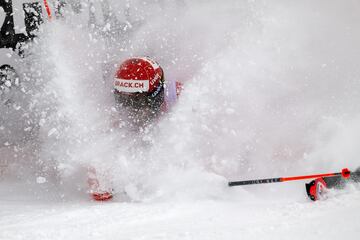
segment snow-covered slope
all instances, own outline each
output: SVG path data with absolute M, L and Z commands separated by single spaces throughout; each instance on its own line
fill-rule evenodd
M 0 187 L 0 239 L 100 239 L 254 239 L 306 239 L 354 237 L 359 233 L 358 211 L 360 194 L 357 185 L 332 193 L 330 200 L 313 203 L 307 199 L 303 182 L 247 187 L 228 188 L 226 182 L 230 180 L 264 177 L 274 177 L 337 171 L 344 167 L 354 169 L 359 166 L 357 141 L 359 137 L 360 63 L 359 2 L 355 0 L 277 1 L 140 1 L 120 1 L 110 0 L 110 9 L 118 20 L 101 19 L 101 23 L 88 26 L 87 4 L 81 12 L 74 0 L 67 10 L 65 18 L 44 25 L 42 32 L 30 50 L 33 54 L 26 61 L 32 66 L 26 76 L 35 83 L 29 88 L 31 117 L 38 130 L 36 139 L 13 146 L 5 146 L 0 149 L 1 161 L 10 165 L 1 178 Z M 167 78 L 183 81 L 185 88 L 176 106 L 159 123 L 153 130 L 136 136 L 125 129 L 112 129 L 112 121 L 116 118 L 111 87 L 114 69 L 123 59 L 135 55 L 150 55 L 164 67 Z M 108 203 L 95 203 L 88 200 L 84 170 L 89 165 L 97 166 L 117 192 L 115 199 Z M 101 18 L 96 7 L 90 7 L 90 11 Z
M 0 212 L 1 216 L 0 223 L 0 239 L 83 239 L 194 239 L 205 240 L 216 239 L 220 240 L 233 239 L 322 239 L 355 238 L 360 233 L 358 216 L 360 204 L 360 192 L 353 187 L 343 194 L 324 201 L 313 203 L 302 199 L 290 197 L 282 198 L 275 196 L 267 199 L 251 196 L 244 191 L 240 194 L 214 199 L 175 201 L 163 201 L 135 203 L 122 202 L 98 203 L 83 201 L 69 201 L 65 202 L 16 199 L 1 200 Z

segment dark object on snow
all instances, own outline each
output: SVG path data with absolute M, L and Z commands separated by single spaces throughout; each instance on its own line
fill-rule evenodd
M 19 87 L 20 83 L 19 82 L 19 77 L 14 68 L 9 65 L 4 65 L 0 66 L 0 103 L 2 103 L 6 105 L 11 100 L 14 93 L 11 88 L 18 87 Z

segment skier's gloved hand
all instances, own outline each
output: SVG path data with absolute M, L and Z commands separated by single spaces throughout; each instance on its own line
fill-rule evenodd
M 312 201 L 315 201 L 320 199 L 323 198 L 325 193 L 326 193 L 327 185 L 323 178 L 318 178 L 306 184 L 306 190 L 309 197 Z

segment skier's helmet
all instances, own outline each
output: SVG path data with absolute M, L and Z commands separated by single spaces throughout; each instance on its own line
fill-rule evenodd
M 116 73 L 114 84 L 114 90 L 117 103 L 126 107 L 130 107 L 138 109 L 143 108 L 151 108 L 158 111 L 164 100 L 164 76 L 162 68 L 153 60 L 148 57 L 135 57 L 126 60 L 121 64 Z

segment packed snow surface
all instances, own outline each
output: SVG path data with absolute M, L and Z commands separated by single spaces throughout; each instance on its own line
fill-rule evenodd
M 8 202 L 2 202 L 2 209 L 7 208 L 7 211 L 1 211 L 3 217 L 1 221 L 1 239 L 100 239 L 114 238 L 119 239 L 252 239 L 256 238 L 271 239 L 313 239 L 323 238 L 332 239 L 340 238 L 345 235 L 355 237 L 359 234 L 358 221 L 358 212 L 360 196 L 357 192 L 356 194 L 325 203 L 307 204 L 297 202 L 291 203 L 282 203 L 250 202 L 244 203 L 233 201 L 199 201 L 175 203 L 135 204 L 120 203 L 94 204 L 89 203 L 41 204 L 34 202 L 27 202 L 23 207 L 19 208 L 19 203 L 14 201 Z
M 354 170 L 358 167 L 360 151 L 357 145 L 360 134 L 359 114 L 360 106 L 360 46 L 360 4 L 358 0 L 248 1 L 185 1 L 115 1 L 85 1 L 69 1 L 65 8 L 64 17 L 43 25 L 38 37 L 28 48 L 28 57 L 24 59 L 23 98 L 14 99 L 13 108 L 0 106 L 0 180 L 0 239 L 258 239 L 322 239 L 355 238 L 360 234 L 359 208 L 360 193 L 358 184 L 350 184 L 343 190 L 331 191 L 327 200 L 314 203 L 307 199 L 303 182 L 298 182 L 229 188 L 226 181 L 310 174 L 340 171 L 344 166 Z M 114 99 L 111 91 L 115 68 L 127 57 L 152 56 L 163 66 L 166 79 L 184 82 L 184 89 L 176 105 L 153 126 L 135 133 L 125 125 L 118 129 L 116 122 L 120 114 L 114 107 Z M 115 198 L 109 202 L 93 202 L 88 198 L 85 173 L 88 166 L 95 166 L 105 185 L 116 190 Z
M 132 203 L 116 201 L 101 203 L 77 200 L 64 202 L 54 201 L 41 201 L 20 196 L 16 199 L 2 196 L 0 209 L 1 217 L 0 222 L 1 226 L 0 239 L 110 239 L 201 239 L 283 239 L 336 239 L 341 238 L 345 235 L 351 238 L 356 238 L 360 232 L 358 215 L 360 204 L 360 191 L 352 186 L 341 192 L 334 192 L 328 200 L 312 203 L 301 197 L 296 197 L 292 194 L 286 197 L 278 197 L 275 192 L 272 196 L 251 196 L 245 191 L 231 196 L 205 199 L 180 200 L 176 201 L 172 200 L 151 202 Z

